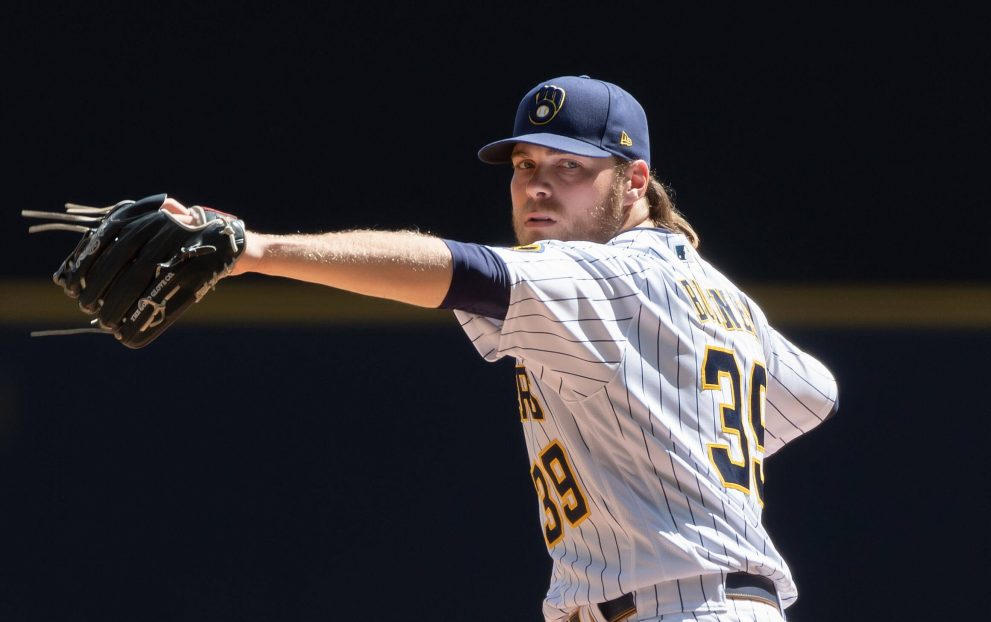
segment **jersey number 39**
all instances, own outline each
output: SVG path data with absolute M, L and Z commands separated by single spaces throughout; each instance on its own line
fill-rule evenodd
M 568 522 L 574 527 L 579 525 L 590 514 L 588 504 L 575 476 L 566 452 L 557 439 L 553 441 L 541 451 L 539 463 L 532 465 L 531 476 L 543 509 L 545 518 L 544 534 L 548 547 L 552 547 L 563 537 L 562 511 Z M 552 489 L 556 494 L 559 504 L 552 499 Z
M 728 379 L 732 395 L 730 403 L 720 402 L 720 415 L 722 431 L 738 440 L 741 459 L 736 459 L 730 444 L 714 443 L 707 444 L 709 459 L 718 472 L 724 487 L 731 488 L 750 494 L 751 490 L 751 469 L 753 473 L 753 487 L 756 492 L 758 501 L 763 508 L 764 501 L 764 476 L 761 458 L 764 454 L 765 412 L 765 399 L 767 383 L 767 373 L 764 364 L 755 361 L 750 371 L 748 382 L 744 386 L 739 363 L 734 351 L 714 346 L 707 346 L 702 365 L 703 390 L 724 391 L 723 378 Z M 745 430 L 745 426 L 750 428 L 755 447 L 750 446 L 750 437 Z M 746 403 L 741 400 L 745 389 L 747 394 Z M 744 415 L 743 403 L 747 405 L 748 416 Z

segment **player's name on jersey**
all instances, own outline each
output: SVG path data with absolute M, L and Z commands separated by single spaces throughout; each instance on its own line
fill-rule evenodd
M 741 330 L 756 336 L 755 324 L 747 304 L 736 294 L 717 288 L 704 288 L 696 280 L 682 279 L 680 284 L 694 305 L 697 317 L 702 323 L 716 321 L 728 330 L 736 331 Z

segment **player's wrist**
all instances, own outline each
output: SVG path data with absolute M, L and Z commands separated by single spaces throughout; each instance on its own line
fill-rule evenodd
M 265 252 L 266 244 L 265 235 L 245 230 L 245 246 L 244 250 L 235 263 L 229 275 L 234 276 L 257 271 Z

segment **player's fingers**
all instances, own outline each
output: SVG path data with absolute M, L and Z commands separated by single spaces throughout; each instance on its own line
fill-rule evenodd
M 161 207 L 162 210 L 175 214 L 189 214 L 189 209 L 184 206 L 176 200 L 172 198 L 166 198 Z
M 196 217 L 190 210 L 174 199 L 170 198 L 166 198 L 160 209 L 175 216 L 175 220 L 188 225 L 196 225 Z

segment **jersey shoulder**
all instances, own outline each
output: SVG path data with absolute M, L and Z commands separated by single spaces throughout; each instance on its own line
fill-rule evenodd
M 605 243 L 586 241 L 541 240 L 530 244 L 510 247 L 491 247 L 507 264 L 522 263 L 548 263 L 566 261 L 594 263 L 616 261 L 626 264 L 635 263 L 673 263 L 690 260 L 695 252 L 688 241 L 683 235 L 659 228 L 637 228 L 622 233 Z

